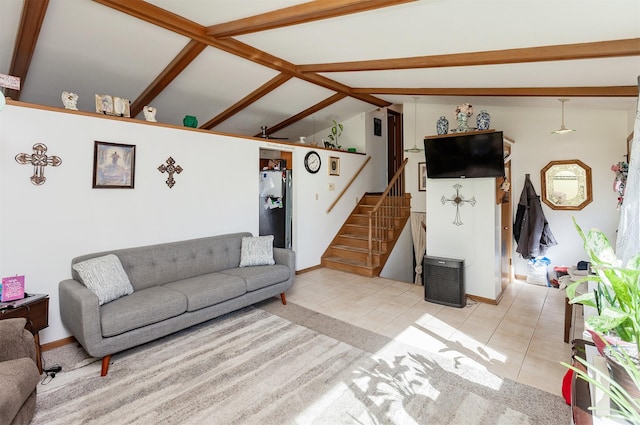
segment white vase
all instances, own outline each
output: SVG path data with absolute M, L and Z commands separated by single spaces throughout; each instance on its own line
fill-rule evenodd
M 457 120 L 458 126 L 457 131 L 463 132 L 469 130 L 469 127 L 467 123 L 469 118 L 465 113 L 461 112 L 460 111 L 457 115 Z

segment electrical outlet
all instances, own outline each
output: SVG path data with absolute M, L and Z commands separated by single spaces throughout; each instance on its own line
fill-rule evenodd
M 330 191 L 334 191 L 335 189 L 335 184 L 333 183 L 329 183 L 328 186 L 328 190 Z

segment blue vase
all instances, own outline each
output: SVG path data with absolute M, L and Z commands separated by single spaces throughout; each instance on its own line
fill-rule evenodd
M 478 114 L 476 118 L 477 128 L 479 130 L 488 130 L 490 127 L 490 121 L 491 117 L 489 113 L 485 110 L 481 110 Z
M 445 116 L 441 116 L 437 121 L 436 126 L 438 136 L 439 135 L 443 134 L 447 134 L 449 130 L 449 123 Z

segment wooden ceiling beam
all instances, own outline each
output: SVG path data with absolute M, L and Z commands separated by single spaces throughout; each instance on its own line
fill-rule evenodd
M 343 93 L 336 93 L 328 98 L 281 122 L 275 125 L 267 128 L 268 134 L 272 134 L 312 114 L 323 109 L 332 104 L 337 102 L 347 96 Z M 263 133 L 259 133 L 253 136 L 256 137 L 261 137 Z
M 486 96 L 491 97 L 495 96 L 512 97 L 638 97 L 638 86 L 633 86 L 615 86 L 593 87 L 532 87 L 510 88 L 357 88 L 351 89 L 357 93 L 365 93 L 383 95 L 412 95 L 435 96 Z
M 338 72 L 436 68 L 445 67 L 488 65 L 588 59 L 634 56 L 640 56 L 640 38 L 595 42 L 534 47 L 478 52 L 412 57 L 333 63 L 299 65 L 297 69 L 301 72 Z
M 9 75 L 20 77 L 22 87 L 24 85 L 39 35 L 49 2 L 48 0 L 24 0 L 23 5 L 20 23 L 13 52 L 12 60 L 9 70 Z M 20 94 L 19 90 L 6 89 L 5 95 L 15 100 L 19 100 Z
M 208 27 L 206 31 L 207 35 L 219 38 L 231 37 L 289 26 L 351 14 L 411 2 L 416 0 L 321 0 L 319 1 L 312 1 L 240 19 L 219 24 Z
M 185 69 L 208 45 L 194 40 L 190 40 L 189 42 L 182 50 L 142 93 L 132 104 L 130 108 L 130 113 L 132 117 L 136 117 L 142 110 L 145 105 L 149 105 L 153 99 L 157 96 Z
M 224 111 L 201 126 L 200 129 L 211 129 L 237 113 L 272 91 L 292 78 L 292 75 L 280 74 L 275 77 Z
M 306 81 L 317 84 L 334 91 L 343 93 L 379 107 L 390 105 L 386 101 L 367 94 L 354 94 L 349 87 L 327 78 L 312 73 L 300 72 L 294 64 L 241 42 L 230 38 L 220 40 L 214 37 L 207 36 L 205 27 L 146 2 L 142 0 L 93 0 L 96 2 L 158 26 L 235 55 L 286 74 L 289 74 Z

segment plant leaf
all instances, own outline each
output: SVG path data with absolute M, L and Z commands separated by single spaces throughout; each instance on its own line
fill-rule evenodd
M 628 317 L 628 315 L 616 310 L 609 308 L 604 308 L 600 315 L 593 316 L 586 318 L 586 323 L 594 330 L 603 334 L 605 334 L 622 324 Z

